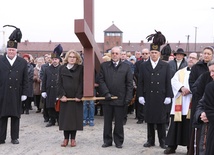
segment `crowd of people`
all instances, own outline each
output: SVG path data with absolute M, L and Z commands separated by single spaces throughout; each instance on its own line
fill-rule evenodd
M 63 48 L 60 44 L 56 46 L 52 53 L 45 54 L 43 57 L 39 57 L 34 60 L 30 54 L 25 54 L 19 57 L 17 51 L 18 39 L 9 39 L 5 55 L 0 57 L 0 136 L 0 144 L 4 144 L 6 139 L 8 117 L 11 117 L 11 142 L 14 144 L 19 144 L 19 132 L 20 118 L 21 114 L 25 114 L 29 115 L 32 108 L 32 101 L 37 108 L 36 113 L 42 113 L 47 127 L 53 126 L 57 124 L 63 132 L 64 139 L 61 146 L 65 147 L 70 143 L 71 148 L 76 146 L 76 134 L 78 130 L 83 130 L 86 125 L 92 126 L 96 125 L 94 117 L 96 113 L 96 104 L 100 105 L 104 116 L 103 143 L 102 147 L 106 148 L 111 146 L 115 143 L 116 148 L 122 148 L 124 140 L 124 126 L 128 119 L 128 114 L 135 114 L 137 124 L 141 124 L 145 122 L 147 125 L 147 140 L 143 146 L 148 147 L 155 146 L 155 135 L 156 129 L 158 134 L 159 146 L 164 149 L 163 154 L 172 154 L 176 152 L 178 145 L 187 146 L 187 154 L 209 155 L 214 153 L 212 139 L 213 135 L 214 109 L 213 87 L 214 71 L 214 61 L 213 57 L 214 51 L 212 47 L 205 47 L 202 52 L 202 57 L 200 60 L 197 53 L 192 52 L 187 54 L 182 48 L 178 48 L 175 52 L 171 51 L 169 44 L 164 47 L 164 51 L 160 51 L 160 47 L 165 44 L 165 38 L 162 34 L 158 32 L 158 43 L 154 38 L 149 50 L 145 48 L 141 51 L 137 51 L 133 54 L 123 50 L 122 46 L 116 46 L 103 55 L 103 62 L 100 67 L 100 72 L 95 74 L 94 96 L 98 95 L 106 99 L 98 101 L 90 100 L 82 101 L 83 93 L 83 79 L 84 55 L 72 49 L 63 54 Z M 55 107 L 58 102 L 60 105 L 58 111 Z M 112 99 L 115 95 L 118 99 Z

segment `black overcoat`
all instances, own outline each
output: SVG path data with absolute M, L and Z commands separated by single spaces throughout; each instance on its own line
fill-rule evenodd
M 2 56 L 0 59 L 0 117 L 7 116 L 12 116 L 19 117 L 20 119 L 21 111 L 21 95 L 27 95 L 28 89 L 28 74 L 27 61 L 20 57 L 17 57 L 13 65 L 11 66 L 9 62 L 6 57 L 7 56 Z
M 119 97 L 117 98 L 119 99 L 108 101 L 102 101 L 103 104 L 108 104 L 118 106 L 123 106 L 125 105 L 125 101 L 131 101 L 132 97 L 133 89 L 133 75 L 131 69 L 129 65 L 120 61 L 116 68 L 113 65 L 112 61 L 108 61 L 101 64 L 101 68 L 99 76 L 99 93 L 101 96 L 105 96 L 106 93 L 110 93 L 111 95 Z
M 173 94 L 171 84 L 170 69 L 169 64 L 160 60 L 159 61 L 157 65 L 153 70 L 152 65 L 150 59 L 149 61 L 142 63 L 141 64 L 139 69 L 138 84 L 137 88 L 138 96 L 141 97 L 141 96 L 145 98 L 145 104 L 144 108 L 145 120 L 148 123 L 166 123 L 167 119 L 166 118 L 166 106 L 164 103 L 165 98 L 168 97 L 172 98 Z
M 61 98 L 62 96 L 66 96 L 68 98 L 77 98 L 81 99 L 83 95 L 83 66 L 81 65 L 74 65 L 70 70 L 65 66 L 68 64 L 64 64 L 66 65 L 61 66 L 59 70 L 58 89 L 58 97 Z M 67 102 L 60 102 L 59 121 L 59 129 L 62 130 L 83 130 L 83 106 L 82 102 L 69 101 Z
M 28 63 L 27 66 L 28 64 L 28 81 L 29 79 L 28 84 L 28 92 L 27 96 L 29 97 L 33 97 L 33 80 L 34 72 L 34 68 L 32 64 Z
M 43 76 L 42 83 L 42 92 L 46 92 L 47 93 L 47 97 L 45 98 L 46 100 L 46 108 L 54 108 L 55 106 L 57 95 L 57 80 L 59 72 L 59 69 L 60 65 L 59 65 L 56 67 L 55 67 L 52 65 L 50 65 L 50 66 L 46 68 Z
M 214 139 L 213 141 L 214 137 L 214 94 L 213 96 L 214 92 L 214 81 L 211 82 L 206 86 L 204 96 L 204 109 L 207 117 L 209 121 L 209 125 L 208 132 L 206 138 L 207 138 L 206 145 L 206 151 L 205 155 L 213 155 L 214 153 Z

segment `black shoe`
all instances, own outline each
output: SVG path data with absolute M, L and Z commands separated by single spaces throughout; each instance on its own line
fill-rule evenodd
M 167 148 L 165 144 L 160 144 L 160 146 L 162 149 L 166 149 Z
M 143 124 L 143 120 L 139 120 L 135 123 L 139 124 Z
M 15 144 L 19 144 L 19 141 L 16 139 L 10 141 L 12 142 L 10 143 Z
M 122 145 L 116 145 L 116 148 L 122 148 Z
M 123 120 L 123 125 L 126 125 L 127 120 Z
M 49 119 L 44 119 L 44 122 L 49 122 Z
M 112 146 L 112 144 L 107 144 L 105 143 L 101 146 L 104 148 Z
M 169 147 L 168 148 L 167 147 L 165 151 L 164 149 L 164 154 L 174 154 L 175 152 L 175 150 Z
M 39 111 L 39 108 L 36 112 L 36 113 L 40 113 L 41 112 L 41 108 Z
M 49 122 L 46 126 L 46 127 L 50 127 L 55 125 L 55 123 L 53 123 Z
M 0 144 L 4 144 L 5 142 L 5 140 L 0 140 Z
M 142 146 L 147 147 L 155 146 L 155 144 L 148 142 L 147 142 Z
M 28 111 L 27 109 L 25 114 L 29 114 L 29 109 Z

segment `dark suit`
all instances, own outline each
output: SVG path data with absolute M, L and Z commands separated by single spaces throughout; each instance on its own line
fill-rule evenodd
M 165 129 L 166 117 L 166 106 L 164 103 L 165 98 L 168 97 L 173 97 L 172 89 L 171 84 L 170 69 L 169 64 L 160 60 L 159 61 L 154 69 L 153 70 L 151 62 L 149 59 L 148 61 L 140 65 L 139 72 L 138 81 L 138 85 L 137 89 L 139 98 L 140 97 L 144 97 L 145 98 L 145 102 L 144 109 L 145 120 L 147 123 L 147 130 L 148 142 L 153 145 L 154 145 L 155 141 L 155 135 L 154 124 L 156 124 L 157 128 L 160 145 L 165 145 L 165 141 L 166 133 Z
M 11 117 L 11 139 L 14 140 L 19 138 L 19 126 L 21 111 L 21 95 L 27 95 L 28 91 L 28 72 L 27 63 L 23 58 L 19 57 L 17 57 L 13 65 L 11 66 L 9 62 L 6 57 L 7 56 L 2 56 L 0 59 L 0 112 L 0 141 L 4 141 L 6 139 L 7 125 L 8 117 Z
M 111 145 L 114 138 L 114 143 L 119 146 L 123 144 L 124 138 L 123 120 L 124 116 L 124 107 L 126 103 L 132 99 L 133 82 L 133 78 L 130 66 L 128 64 L 120 62 L 119 63 L 116 68 L 114 66 L 112 62 L 113 61 L 109 61 L 101 64 L 101 68 L 99 76 L 99 94 L 104 97 L 106 93 L 109 93 L 113 95 L 118 97 L 118 99 L 114 100 L 106 101 L 102 101 L 103 106 L 104 120 L 104 126 L 103 139 L 105 144 Z M 113 138 L 112 135 L 112 123 L 114 117 L 115 119 L 115 126 L 113 132 Z

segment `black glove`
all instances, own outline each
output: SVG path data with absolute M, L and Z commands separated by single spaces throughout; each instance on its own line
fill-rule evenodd
M 131 100 L 125 100 L 125 105 L 129 105 L 130 101 Z
M 107 101 L 111 100 L 111 96 L 112 96 L 110 93 L 106 93 L 105 98 L 105 100 L 109 100 Z

